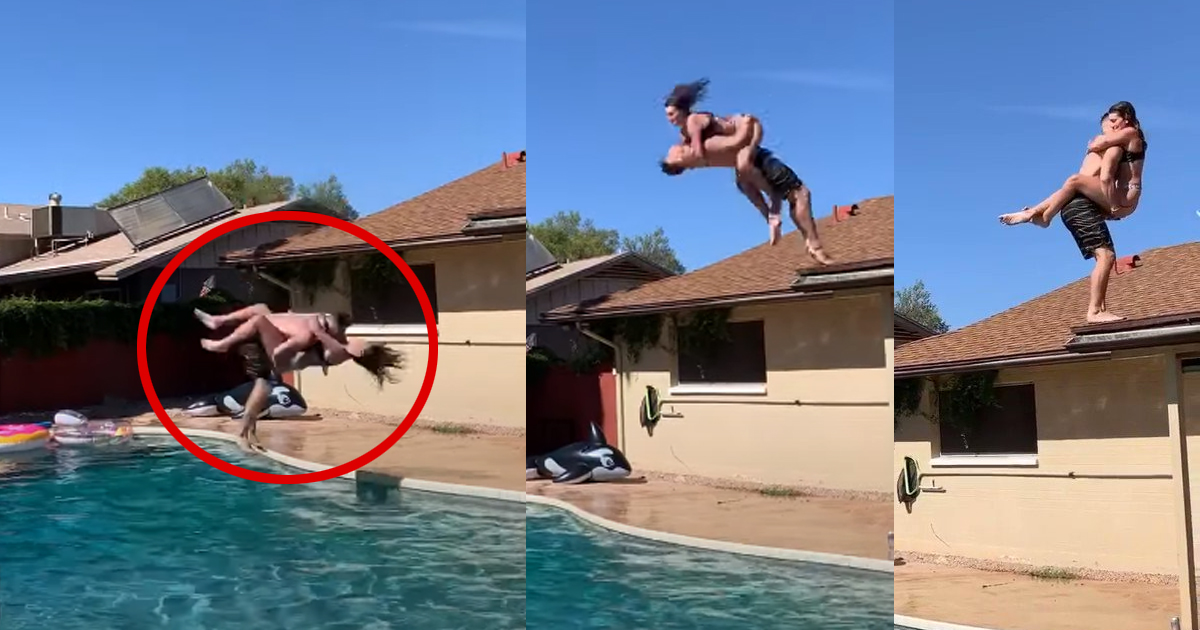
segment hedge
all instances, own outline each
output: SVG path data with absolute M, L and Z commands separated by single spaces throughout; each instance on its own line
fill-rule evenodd
M 31 356 L 44 356 L 81 347 L 98 340 L 115 341 L 132 345 L 136 344 L 137 331 L 143 305 L 119 303 L 100 299 L 64 301 L 53 301 L 24 297 L 0 298 L 0 355 L 9 356 L 23 350 Z M 192 311 L 197 308 L 213 313 L 228 310 L 231 303 L 227 298 L 217 295 L 179 303 L 160 303 L 155 306 L 149 325 L 150 333 L 183 334 L 198 332 L 200 326 Z

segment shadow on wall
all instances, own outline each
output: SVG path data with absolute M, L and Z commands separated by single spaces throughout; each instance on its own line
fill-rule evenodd
M 1044 441 L 1116 439 L 1123 438 L 1155 438 L 1168 436 L 1164 379 L 1161 361 L 1155 357 L 1114 361 L 1100 361 L 1067 365 L 1007 370 L 1001 372 L 997 385 L 1032 383 L 1034 387 L 1037 439 Z M 932 422 L 919 417 L 901 421 L 895 429 L 895 442 L 937 441 L 938 426 Z M 1189 418 L 1188 436 L 1200 436 L 1200 374 L 1184 374 L 1185 417 Z

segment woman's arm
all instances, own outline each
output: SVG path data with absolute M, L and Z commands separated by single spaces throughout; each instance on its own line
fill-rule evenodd
M 703 162 L 706 163 L 707 159 L 704 149 L 704 142 L 702 136 L 702 132 L 705 126 L 704 115 L 696 114 L 690 114 L 685 124 L 689 136 L 691 147 L 696 156 Z
M 1094 138 L 1088 145 L 1088 151 L 1102 153 L 1108 149 L 1114 147 L 1127 145 L 1131 141 L 1137 136 L 1138 130 L 1133 127 L 1127 127 L 1108 134 L 1103 134 Z
M 329 364 L 338 364 L 350 359 L 352 356 L 344 344 L 332 336 L 321 326 L 314 321 L 313 332 L 313 336 L 319 341 L 330 358 Z

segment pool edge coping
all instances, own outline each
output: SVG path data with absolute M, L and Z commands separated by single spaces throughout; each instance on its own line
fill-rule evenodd
M 399 488 L 511 502 L 531 503 L 563 510 L 582 520 L 614 532 L 663 543 L 748 556 L 844 567 L 882 573 L 894 573 L 894 561 L 822 552 L 754 545 L 684 535 L 638 527 L 602 517 L 566 501 L 519 491 L 400 477 L 398 481 Z M 291 467 L 311 472 L 325 471 L 335 467 L 304 460 L 264 448 L 258 454 Z M 237 443 L 237 437 L 224 431 L 178 427 L 186 436 L 213 439 Z M 134 427 L 134 435 L 172 436 L 165 427 L 140 427 Z M 358 481 L 357 470 L 337 477 L 351 481 Z M 928 630 L 985 630 L 965 627 L 928 628 Z
M 918 630 L 992 630 L 994 629 L 929 620 L 897 614 L 894 614 L 893 625 Z

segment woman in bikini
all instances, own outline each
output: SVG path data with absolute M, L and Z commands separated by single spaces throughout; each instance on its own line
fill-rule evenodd
M 1102 134 L 1091 141 L 1079 172 L 1069 177 L 1061 188 L 1036 206 L 1000 216 L 1001 222 L 1010 225 L 1031 222 L 1042 227 L 1048 227 L 1054 216 L 1077 194 L 1085 195 L 1106 210 L 1110 219 L 1118 220 L 1128 216 L 1136 210 L 1139 201 L 1147 142 L 1134 108 L 1129 102 L 1121 101 L 1110 107 L 1101 120 Z
M 736 171 L 744 178 L 753 177 L 755 153 L 761 143 L 763 134 L 761 122 L 755 117 L 744 114 L 720 117 L 710 112 L 694 111 L 694 106 L 702 100 L 707 90 L 708 80 L 704 79 L 690 83 L 677 85 L 665 99 L 665 110 L 668 121 L 680 129 L 682 144 L 689 146 L 702 160 L 707 159 L 707 151 L 737 150 Z
M 266 382 L 273 377 L 308 367 L 319 366 L 324 369 L 350 360 L 368 371 L 380 388 L 385 381 L 396 382 L 390 370 L 402 368 L 402 355 L 381 344 L 366 344 L 356 339 L 347 339 L 344 330 L 349 321 L 344 317 L 335 318 L 324 314 L 288 313 L 272 313 L 266 305 L 259 304 L 222 315 L 212 315 L 196 309 L 195 316 L 211 331 L 230 324 L 238 324 L 233 332 L 220 340 L 202 339 L 201 344 L 207 351 L 224 353 L 237 347 L 245 362 L 247 374 L 257 382 L 245 405 L 241 438 L 244 447 L 257 447 L 256 421 L 265 405 L 268 392 Z

